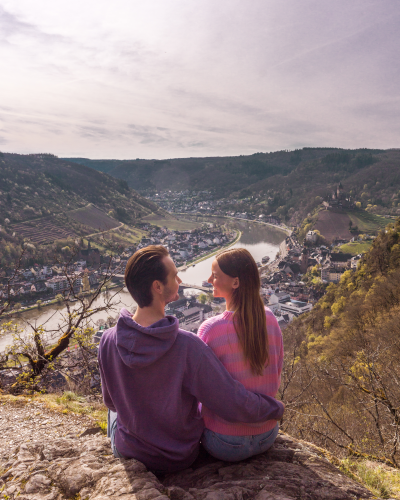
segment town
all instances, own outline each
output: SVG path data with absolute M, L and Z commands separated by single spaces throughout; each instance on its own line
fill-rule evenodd
M 265 212 L 268 206 L 264 204 L 265 200 L 260 196 L 250 196 L 242 199 L 230 198 L 215 199 L 211 191 L 206 191 L 190 192 L 188 189 L 180 191 L 165 191 L 145 196 L 150 200 L 155 202 L 160 206 L 169 212 L 178 214 L 197 215 L 225 216 L 249 220 L 259 220 L 279 226 L 281 225 L 281 219 L 276 215 L 266 215 Z M 272 201 L 268 197 L 266 201 Z
M 19 269 L 13 277 L 13 271 L 4 272 L 0 286 L 0 304 L 10 300 L 11 312 L 38 307 L 61 301 L 72 292 L 70 299 L 77 293 L 90 293 L 90 290 L 96 288 L 103 275 L 108 272 L 116 286 L 122 286 L 122 277 L 129 257 L 137 250 L 151 244 L 160 244 L 166 247 L 177 266 L 181 269 L 193 262 L 234 241 L 239 232 L 213 223 L 204 223 L 200 229 L 177 231 L 145 224 L 141 225 L 148 235 L 142 238 L 138 245 L 126 247 L 120 255 L 103 254 L 96 248 L 91 247 L 90 240 L 87 248 L 79 248 L 76 253 L 76 260 L 54 264 L 50 263 L 41 266 L 35 265 L 28 269 Z
M 266 256 L 262 263 L 258 262 L 261 280 L 261 296 L 266 306 L 273 310 L 282 330 L 295 318 L 311 310 L 313 306 L 324 294 L 328 283 L 337 283 L 345 271 L 356 269 L 361 256 L 339 251 L 336 245 L 345 242 L 335 241 L 329 245 L 318 231 L 309 230 L 301 243 L 297 240 L 298 230 L 291 230 L 284 225 L 275 214 L 269 215 L 260 209 L 262 200 L 255 196 L 242 199 L 223 199 L 215 200 L 210 191 L 191 192 L 184 190 L 179 192 L 165 191 L 151 194 L 147 197 L 175 215 L 210 217 L 197 229 L 177 231 L 143 222 L 138 225 L 147 233 L 137 245 L 127 247 L 117 255 L 102 253 L 89 242 L 87 248 L 78 248 L 74 262 L 42 265 L 20 270 L 10 280 L 10 274 L 3 276 L 3 282 L 0 286 L 0 301 L 11 303 L 11 313 L 67 300 L 75 300 L 76 294 L 87 294 L 97 287 L 103 276 L 108 273 L 111 279 L 106 288 L 122 286 L 125 267 L 130 256 L 137 250 L 151 244 L 165 245 L 180 271 L 200 260 L 237 240 L 239 231 L 219 222 L 209 222 L 214 216 L 272 225 L 287 231 L 287 235 L 280 245 L 279 251 L 272 261 Z M 196 333 L 201 323 L 205 319 L 222 311 L 224 306 L 219 299 L 213 297 L 207 283 L 203 282 L 202 290 L 181 287 L 179 300 L 168 305 L 166 312 L 177 316 L 183 328 Z M 352 200 L 345 197 L 343 187 L 339 184 L 336 191 L 323 204 L 325 210 L 337 209 L 343 206 L 353 206 Z M 104 321 L 103 328 L 108 325 Z

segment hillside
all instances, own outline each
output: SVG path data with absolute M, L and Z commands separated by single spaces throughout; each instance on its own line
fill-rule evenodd
M 281 151 L 270 153 L 257 153 L 250 156 L 178 159 L 162 160 L 93 160 L 80 158 L 68 159 L 105 172 L 114 177 L 125 180 L 129 185 L 142 192 L 153 192 L 159 190 L 211 190 L 216 198 L 226 197 L 241 198 L 253 195 L 262 196 L 266 213 L 274 213 L 293 225 L 301 222 L 303 218 L 332 193 L 340 181 L 343 185 L 345 196 L 361 203 L 361 207 L 371 213 L 397 215 L 400 211 L 400 149 L 386 150 L 346 150 L 331 148 L 305 148 L 296 151 Z
M 308 231 L 312 229 L 319 231 L 329 244 L 338 239 L 349 240 L 361 233 L 372 235 L 378 234 L 380 230 L 385 228 L 391 219 L 390 219 L 370 213 L 364 210 L 355 208 L 351 209 L 326 209 L 321 205 L 314 210 L 312 214 L 305 218 L 297 232 L 298 240 L 302 242 Z
M 299 162 L 299 155 L 281 151 L 271 153 L 258 153 L 250 156 L 226 157 L 185 158 L 163 160 L 92 160 L 84 158 L 71 158 L 67 159 L 109 174 L 117 178 L 125 180 L 129 185 L 140 191 L 149 190 L 180 190 L 184 189 L 195 190 L 215 190 L 218 194 L 227 196 L 261 180 L 278 175 L 286 175 L 292 171 Z M 301 160 L 308 161 L 321 158 L 334 149 L 309 149 L 301 153 Z
M 34 219 L 39 217 L 84 207 L 89 203 L 93 203 L 105 212 L 114 211 L 117 219 L 123 222 L 133 222 L 138 218 L 158 210 L 157 206 L 142 197 L 132 189 L 128 187 L 126 183 L 82 165 L 62 160 L 52 155 L 20 155 L 2 153 L 0 159 L 0 183 L 1 187 L 0 202 L 0 222 L 9 217 L 11 223 Z
M 324 297 L 318 302 L 310 313 L 295 320 L 284 331 L 285 353 L 285 365 L 283 373 L 282 398 L 290 402 L 284 427 L 287 432 L 328 448 L 339 454 L 376 458 L 389 465 L 400 466 L 400 443 L 399 439 L 400 419 L 400 321 L 400 219 L 386 231 L 382 231 L 362 259 L 357 270 L 345 272 L 339 284 L 330 284 Z
M 85 166 L 65 161 L 51 155 L 23 155 L 0 153 L 0 262 L 3 266 L 9 264 L 19 255 L 23 241 L 36 245 L 54 242 L 56 240 L 72 239 L 117 228 L 124 223 L 130 226 L 135 225 L 142 217 L 155 214 L 165 218 L 165 212 L 151 202 L 145 199 L 132 189 L 123 181 L 114 178 Z

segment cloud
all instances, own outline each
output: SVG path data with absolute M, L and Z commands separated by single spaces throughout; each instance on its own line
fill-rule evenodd
M 43 0 L 0 0 L 0 53 L 3 69 L 0 90 L 7 99 L 0 107 L 8 147 L 18 152 L 36 150 L 69 156 L 73 150 L 86 157 L 106 155 L 112 158 L 193 156 L 241 154 L 309 145 L 335 145 L 343 147 L 395 146 L 398 141 L 398 117 L 400 95 L 399 28 L 400 3 L 392 0 L 337 0 L 331 3 L 312 0 L 254 0 L 250 3 L 240 0 L 202 1 L 196 4 L 182 0 L 153 0 L 149 2 L 117 0 L 112 4 L 105 0 L 70 0 L 66 3 Z
M 0 42 L 5 42 L 11 44 L 16 43 L 16 39 L 19 37 L 23 37 L 31 39 L 35 39 L 45 44 L 61 42 L 65 43 L 69 41 L 66 37 L 56 34 L 45 33 L 34 24 L 23 21 L 16 16 L 5 9 L 0 4 Z

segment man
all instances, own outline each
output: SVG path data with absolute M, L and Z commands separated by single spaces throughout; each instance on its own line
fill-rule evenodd
M 174 263 L 164 247 L 152 245 L 139 250 L 129 259 L 125 273 L 126 286 L 138 306 L 133 318 L 126 309 L 122 309 L 116 326 L 103 334 L 99 348 L 99 361 L 104 402 L 110 410 L 109 429 L 114 455 L 121 458 L 134 458 L 144 463 L 149 469 L 159 472 L 173 472 L 187 468 L 194 462 L 199 452 L 199 442 L 204 428 L 198 403 L 202 402 L 214 413 L 231 422 L 260 422 L 272 419 L 278 420 L 283 416 L 284 404 L 271 397 L 248 392 L 240 382 L 233 380 L 208 346 L 194 334 L 181 330 L 177 318 L 170 316 L 165 317 L 164 309 L 166 304 L 177 299 L 180 280 Z

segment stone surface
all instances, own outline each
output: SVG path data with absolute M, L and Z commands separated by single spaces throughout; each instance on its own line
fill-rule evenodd
M 101 434 L 84 433 L 85 429 L 93 429 L 93 422 L 85 418 L 56 414 L 42 408 L 40 415 L 36 414 L 37 407 L 31 408 L 27 405 L 19 410 L 14 430 L 13 419 L 17 413 L 11 406 L 0 405 L 1 424 L 0 449 L 1 453 L 0 474 L 0 498 L 11 500 L 65 500 L 69 499 L 92 500 L 118 499 L 123 500 L 287 500 L 297 499 L 328 500 L 373 499 L 373 495 L 362 486 L 345 476 L 325 458 L 323 451 L 280 433 L 274 446 L 266 453 L 235 464 L 218 461 L 209 456 L 197 461 L 194 467 L 179 473 L 166 475 L 158 478 L 141 463 L 135 460 L 116 460 L 111 453 L 109 439 Z M 32 418 L 23 420 L 24 411 L 29 412 Z M 2 425 L 7 420 L 7 427 Z M 46 428 L 42 425 L 45 420 Z

